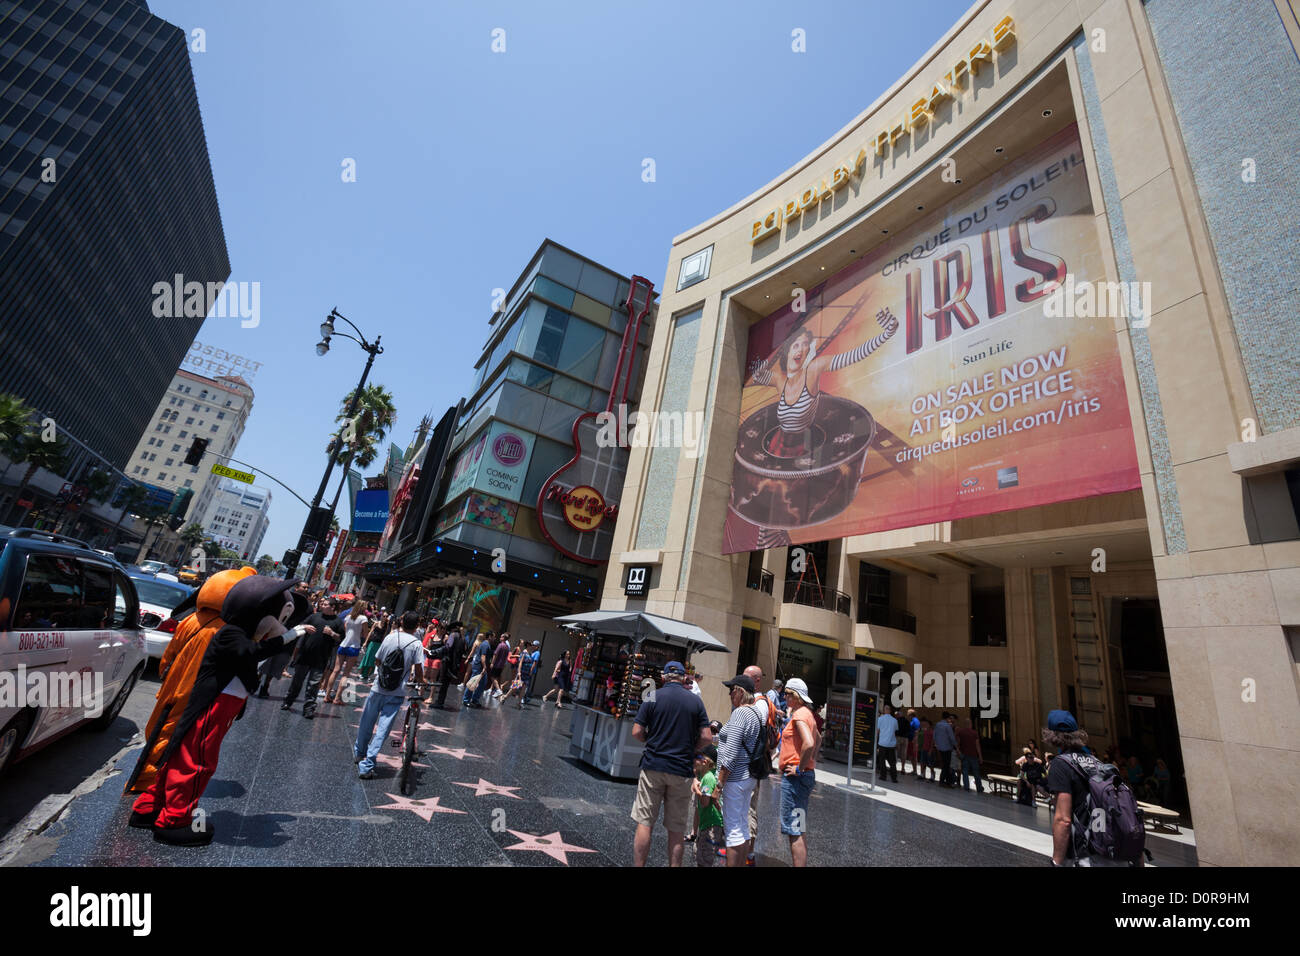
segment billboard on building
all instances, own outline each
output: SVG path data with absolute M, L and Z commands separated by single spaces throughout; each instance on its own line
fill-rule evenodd
M 519 503 L 535 440 L 534 434 L 499 421 L 493 421 L 490 427 L 460 453 L 454 466 L 446 498 L 447 502 L 454 501 L 459 495 L 472 488 L 511 502 Z
M 751 327 L 724 544 L 727 553 L 906 527 L 1139 488 L 1139 475 L 1115 331 L 1125 313 L 1139 323 L 1151 315 L 1150 291 L 1107 283 L 1078 131 L 1073 125 L 890 241 Z
M 387 489 L 357 491 L 355 498 L 356 504 L 352 519 L 351 531 L 361 533 L 383 533 L 389 516 L 389 493 Z

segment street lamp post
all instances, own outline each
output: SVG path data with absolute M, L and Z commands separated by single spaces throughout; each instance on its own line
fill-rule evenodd
M 369 343 L 358 327 L 334 308 L 320 328 L 322 339 L 316 346 L 317 355 L 323 356 L 329 352 L 331 339 L 335 334 L 353 340 L 368 353 L 367 362 L 345 417 L 345 424 L 353 420 L 375 357 L 384 351 L 380 344 L 382 336 L 377 336 L 374 342 Z M 341 431 L 334 442 L 328 464 L 310 508 L 307 520 L 304 525 L 303 536 L 307 533 L 313 517 L 325 494 L 328 482 L 342 446 Z M 305 578 L 309 583 L 316 566 L 320 549 L 320 541 L 314 541 L 312 554 Z M 335 319 L 344 321 L 357 333 L 355 337 L 346 333 L 336 331 L 334 325 Z

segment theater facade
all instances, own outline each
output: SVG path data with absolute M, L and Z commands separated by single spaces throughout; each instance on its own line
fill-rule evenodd
M 754 193 L 673 240 L 640 406 L 660 413 L 705 416 L 699 454 L 665 446 L 632 447 L 600 606 L 644 609 L 701 625 L 731 649 L 698 658 L 710 712 L 727 708 L 718 681 L 757 661 L 769 676 L 803 676 L 820 703 L 857 682 L 933 715 L 950 708 L 976 723 L 989 765 L 1009 764 L 1057 706 L 1072 709 L 1097 749 L 1136 757 L 1147 777 L 1166 767 L 1159 802 L 1189 815 L 1204 865 L 1300 863 L 1300 838 L 1290 822 L 1300 801 L 1300 471 L 1300 296 L 1293 276 L 1300 198 L 1288 171 L 1300 148 L 1300 30 L 1294 1 L 1000 0 L 976 3 L 912 69 L 834 137 Z M 949 700 L 955 673 L 976 676 L 978 700 Z

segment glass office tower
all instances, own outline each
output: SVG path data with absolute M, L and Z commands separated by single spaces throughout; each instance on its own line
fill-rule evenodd
M 155 16 L 138 0 L 0 0 L 0 356 L 0 392 L 15 393 L 119 466 L 124 466 L 202 323 L 203 316 L 154 316 L 155 284 L 175 280 L 221 283 L 230 275 L 229 261 L 184 32 Z

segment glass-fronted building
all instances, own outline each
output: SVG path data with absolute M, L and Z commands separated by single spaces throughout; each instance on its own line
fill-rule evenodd
M 14 393 L 75 434 L 119 468 L 124 466 L 209 310 L 192 315 L 170 294 L 159 309 L 157 283 L 221 283 L 229 276 L 230 266 L 184 32 L 154 15 L 138 0 L 0 0 L 0 355 L 0 392 Z
M 634 409 L 644 371 L 644 356 L 652 333 L 653 305 L 624 349 L 631 280 L 548 240 L 543 243 L 489 321 L 489 333 L 475 371 L 473 390 L 463 404 L 448 448 L 424 541 L 396 555 L 381 555 L 391 566 L 367 569 L 369 580 L 407 583 L 409 601 L 435 614 L 460 618 L 478 629 L 508 630 L 517 637 L 536 638 L 556 631 L 552 615 L 593 606 L 598 594 L 599 567 L 607 557 L 617 512 L 616 493 L 603 504 L 614 511 L 579 534 L 546 510 L 557 499 L 543 500 L 553 475 L 575 457 L 575 422 L 582 416 L 603 411 L 627 395 L 626 405 Z M 626 449 L 614 448 L 604 462 L 606 487 L 621 489 Z M 621 360 L 626 386 L 609 395 Z M 563 487 L 595 483 L 590 477 L 568 484 Z

